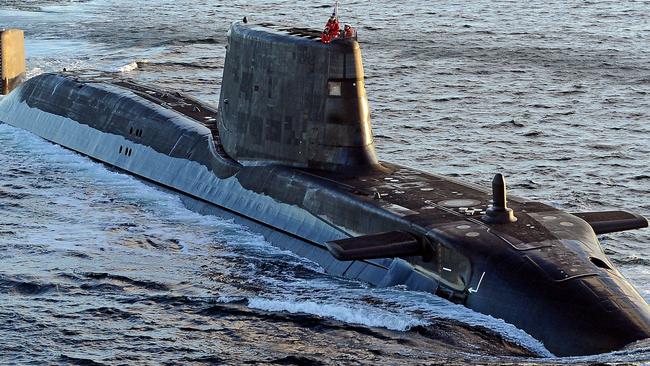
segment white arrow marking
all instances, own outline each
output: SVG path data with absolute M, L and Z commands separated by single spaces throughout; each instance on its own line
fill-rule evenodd
M 480 287 L 480 286 L 485 274 L 485 272 L 483 272 L 477 285 L 476 289 L 471 288 L 467 290 L 471 293 L 477 293 Z

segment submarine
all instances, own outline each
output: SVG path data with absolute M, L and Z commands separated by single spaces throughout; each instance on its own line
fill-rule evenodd
M 541 341 L 549 351 L 559 356 L 587 355 L 609 352 L 650 336 L 650 306 L 606 256 L 596 235 L 648 227 L 646 218 L 623 211 L 568 213 L 539 202 L 508 195 L 504 176 L 496 174 L 487 188 L 379 160 L 375 152 L 360 44 L 354 39 L 338 39 L 324 45 L 318 31 L 265 23 L 237 22 L 230 25 L 219 105 L 214 106 L 175 91 L 160 89 L 111 75 L 75 73 L 46 73 L 25 80 L 22 32 L 2 33 L 2 71 L 4 96 L 0 101 L 0 121 L 31 132 L 51 142 L 246 220 L 263 233 L 270 242 L 320 264 L 327 273 L 384 287 L 401 285 L 408 290 L 428 292 L 512 324 Z

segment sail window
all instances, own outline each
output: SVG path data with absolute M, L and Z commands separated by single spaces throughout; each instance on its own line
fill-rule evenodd
M 328 95 L 331 96 L 339 96 L 339 98 L 342 94 L 342 83 L 337 81 L 331 81 L 329 82 L 328 83 Z

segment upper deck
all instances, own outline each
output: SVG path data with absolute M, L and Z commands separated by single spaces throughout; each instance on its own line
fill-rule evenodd
M 490 191 L 481 187 L 461 182 L 451 178 L 424 172 L 393 164 L 383 162 L 374 169 L 351 172 L 337 172 L 315 169 L 301 169 L 300 173 L 318 180 L 327 181 L 341 191 L 350 193 L 397 216 L 423 227 L 433 227 L 465 221 L 481 227 L 489 227 L 480 219 L 492 202 L 492 196 Z M 152 86 L 143 85 L 114 74 L 86 72 L 77 72 L 70 74 L 84 82 L 106 82 L 128 90 L 141 97 L 162 107 L 172 110 L 210 129 L 212 133 L 215 150 L 221 158 L 233 164 L 240 165 L 226 153 L 221 141 L 221 136 L 217 122 L 219 117 L 217 109 L 176 91 L 164 91 Z M 515 223 L 500 227 L 499 230 L 518 239 L 511 244 L 518 249 L 531 249 L 529 242 L 539 242 L 553 238 L 554 234 L 534 219 L 535 213 L 555 211 L 555 209 L 543 204 L 510 197 L 510 205 L 515 211 L 519 220 Z

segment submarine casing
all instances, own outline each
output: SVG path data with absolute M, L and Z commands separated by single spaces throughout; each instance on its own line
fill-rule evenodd
M 122 82 L 103 82 L 71 75 L 44 74 L 31 79 L 0 101 L 0 121 L 29 130 L 41 137 L 138 176 L 243 217 L 282 236 L 271 241 L 319 263 L 328 273 L 369 282 L 378 286 L 406 285 L 411 290 L 430 292 L 515 324 L 540 340 L 556 355 L 592 354 L 610 351 L 650 335 L 648 305 L 606 258 L 591 227 L 581 218 L 536 202 L 510 197 L 511 207 L 517 212 L 518 222 L 507 225 L 487 225 L 480 220 L 480 211 L 488 207 L 492 198 L 487 190 L 441 176 L 375 160 L 365 89 L 356 70 L 361 64 L 358 43 L 350 40 L 327 46 L 302 35 L 267 26 L 236 24 L 231 28 L 220 109 L 153 88 Z M 336 260 L 325 247 L 329 241 L 366 236 L 388 231 L 408 232 L 434 248 L 430 259 L 418 256 L 347 261 Z M 320 100 L 311 112 L 288 108 L 272 112 L 293 101 L 295 94 L 281 92 L 296 87 L 299 91 L 313 75 L 319 75 L 320 90 L 314 84 L 304 100 Z M 341 79 L 341 60 L 348 71 L 347 55 L 352 55 L 355 73 Z M 263 142 L 267 138 L 292 147 L 265 151 Z M 469 214 L 458 206 L 459 199 L 463 205 L 478 208 L 478 214 Z M 243 82 L 246 69 L 263 74 L 251 76 L 250 82 Z M 268 70 L 278 62 L 287 67 L 285 71 Z M 313 67 L 294 64 L 309 65 L 309 57 L 319 58 Z M 267 81 L 275 76 L 284 79 L 280 84 Z M 286 70 L 304 70 L 291 76 Z M 318 149 L 301 146 L 313 143 Z M 237 57 L 241 53 L 257 57 Z M 277 88 L 278 94 L 265 88 Z

